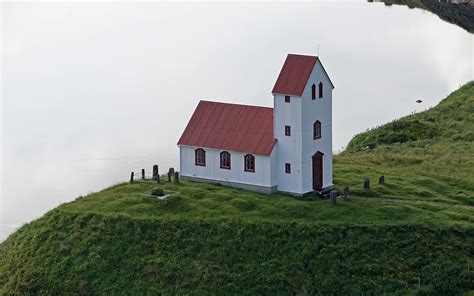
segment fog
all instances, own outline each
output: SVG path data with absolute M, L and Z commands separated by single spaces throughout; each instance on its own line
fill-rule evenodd
M 131 171 L 159 164 L 161 172 L 171 166 L 179 167 L 177 141 L 199 100 L 203 99 L 245 104 L 272 106 L 271 90 L 287 53 L 318 55 L 335 85 L 333 93 L 333 144 L 335 151 L 340 151 L 355 134 L 407 114 L 420 111 L 436 104 L 449 93 L 473 78 L 473 39 L 471 34 L 424 11 L 361 1 L 342 2 L 284 3 L 102 3 L 24 3 L 2 2 L 1 76 L 1 166 L 0 241 L 19 225 L 30 221 L 62 203 L 127 179 Z

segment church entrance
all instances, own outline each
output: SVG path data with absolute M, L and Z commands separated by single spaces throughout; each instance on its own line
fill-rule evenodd
M 318 151 L 313 155 L 312 160 L 313 181 L 313 190 L 321 190 L 323 185 L 323 156 L 324 154 L 322 152 Z

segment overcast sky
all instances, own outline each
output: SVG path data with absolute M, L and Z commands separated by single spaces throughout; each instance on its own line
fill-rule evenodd
M 428 12 L 399 6 L 386 7 L 382 4 L 361 1 L 331 2 L 307 3 L 116 3 L 2 3 L 1 103 L 2 159 L 1 224 L 23 223 L 64 201 L 125 179 L 133 166 L 158 163 L 164 167 L 178 166 L 177 140 L 200 99 L 266 106 L 272 106 L 271 90 L 287 53 L 316 54 L 319 43 L 320 58 L 335 85 L 333 96 L 333 146 L 338 151 L 357 133 L 407 114 L 434 105 L 452 91 L 473 78 L 473 40 L 472 35 Z M 424 101 L 419 106 L 415 102 L 418 98 Z

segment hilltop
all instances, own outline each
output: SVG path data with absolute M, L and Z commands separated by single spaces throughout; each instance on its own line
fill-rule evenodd
M 405 117 L 355 136 L 344 152 L 335 157 L 334 174 L 337 190 L 349 185 L 351 192 L 350 200 L 339 200 L 334 207 L 326 200 L 312 196 L 297 198 L 282 194 L 265 195 L 213 184 L 154 182 L 123 183 L 64 204 L 35 221 L 23 226 L 0 245 L 0 294 L 22 293 L 41 294 L 73 293 L 88 294 L 152 294 L 156 293 L 173 294 L 348 294 L 352 293 L 379 294 L 455 294 L 474 290 L 474 158 L 474 117 L 474 83 L 470 82 L 451 94 L 437 106 L 426 111 Z M 180 192 L 180 196 L 164 201 L 148 196 L 156 188 Z M 371 178 L 371 190 L 361 188 L 364 178 Z M 385 176 L 387 184 L 379 185 L 375 182 L 380 174 Z
M 367 0 L 370 2 L 383 2 L 389 6 L 394 4 L 397 5 L 405 5 L 411 8 L 417 8 L 427 10 L 439 16 L 443 20 L 455 24 L 471 33 L 474 33 L 474 5 L 466 4 L 445 3 L 438 0 L 380 0 L 382 1 Z

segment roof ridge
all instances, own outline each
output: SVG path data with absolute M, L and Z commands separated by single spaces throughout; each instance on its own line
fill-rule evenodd
M 245 107 L 260 108 L 270 109 L 273 110 L 273 108 L 272 107 L 262 106 L 255 105 L 243 104 L 230 103 L 217 101 L 205 100 L 201 99 L 199 102 L 209 103 L 216 104 L 228 105 L 239 106 Z

